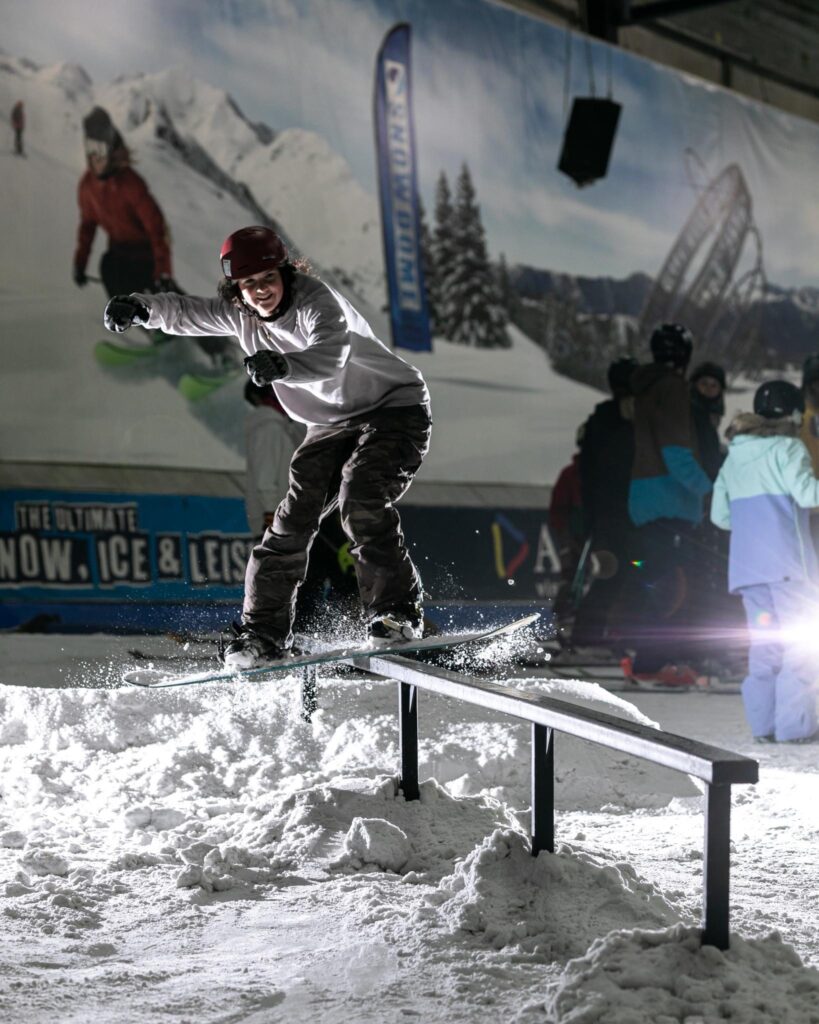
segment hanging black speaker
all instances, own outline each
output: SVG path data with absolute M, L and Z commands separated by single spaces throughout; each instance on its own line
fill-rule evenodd
M 557 168 L 573 180 L 580 188 L 606 176 L 621 109 L 621 105 L 609 99 L 578 97 L 574 101 L 564 137 L 562 149 Z

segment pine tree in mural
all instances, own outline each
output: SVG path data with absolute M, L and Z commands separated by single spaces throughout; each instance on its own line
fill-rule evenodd
M 456 342 L 485 348 L 509 347 L 510 341 L 504 329 L 508 318 L 503 307 L 496 280 L 488 259 L 484 231 L 468 166 L 464 163 L 457 182 L 452 223 L 452 263 L 442 272 L 443 308 L 448 328 L 447 337 Z
M 508 320 L 514 321 L 520 305 L 520 299 L 513 286 L 505 254 L 501 253 L 495 272 L 499 295 L 499 299 Z
M 445 338 L 451 338 L 454 327 L 455 309 L 450 298 L 448 282 L 453 269 L 455 257 L 454 226 L 455 213 L 453 208 L 450 187 L 445 174 L 442 170 L 437 182 L 435 201 L 435 225 L 430 242 L 430 276 L 427 280 L 428 293 L 435 304 L 435 324 L 434 331 Z
M 439 319 L 439 301 L 440 283 L 436 270 L 433 251 L 433 240 L 426 217 L 426 210 L 419 196 L 418 204 L 419 208 L 420 240 L 421 258 L 430 327 L 433 334 L 440 334 Z

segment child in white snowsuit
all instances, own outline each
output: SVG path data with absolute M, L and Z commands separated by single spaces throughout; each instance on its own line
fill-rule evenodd
M 729 590 L 743 598 L 750 639 L 748 672 L 742 690 L 746 714 L 755 740 L 803 742 L 817 737 L 816 689 L 817 663 L 799 633 L 800 623 L 815 630 L 819 611 L 819 568 L 809 529 L 809 509 L 819 505 L 819 481 L 813 475 L 808 451 L 797 435 L 802 396 L 797 388 L 784 380 L 765 383 L 756 391 L 753 414 L 739 413 L 727 431 L 730 443 L 727 457 L 715 481 L 710 518 L 720 528 L 731 530 L 729 562 Z
M 429 395 L 421 373 L 378 340 L 369 324 L 344 296 L 290 262 L 283 240 L 270 228 L 253 226 L 236 231 L 225 240 L 220 256 L 224 277 L 218 298 L 143 294 L 113 297 L 106 307 L 105 326 L 119 332 L 139 322 L 175 335 L 233 335 L 239 339 L 248 373 L 259 387 L 270 384 L 289 417 L 308 426 L 306 437 L 291 458 L 288 490 L 261 542 L 252 549 L 246 573 L 242 631 L 226 646 L 225 663 L 230 668 L 245 668 L 282 657 L 290 647 L 297 592 L 307 573 L 308 555 L 322 518 L 338 506 L 356 569 L 359 592 L 374 640 L 419 637 L 422 630 L 421 581 L 407 550 L 395 504 L 407 490 L 428 449 L 431 425 Z

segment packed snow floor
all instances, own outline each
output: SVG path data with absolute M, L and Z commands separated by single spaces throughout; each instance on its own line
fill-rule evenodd
M 528 850 L 529 726 L 455 701 L 420 693 L 422 799 L 408 803 L 395 791 L 398 758 L 395 683 L 326 671 L 319 684 L 320 709 L 309 724 L 300 719 L 299 681 L 294 677 L 149 692 L 119 685 L 135 638 L 6 636 L 0 673 L 0 1002 L 4 1020 L 30 1024 L 390 1022 L 546 1021 L 576 1024 L 819 1024 L 819 762 L 817 746 L 753 746 L 736 695 L 643 694 L 628 701 L 588 683 L 516 677 L 501 668 L 511 641 L 488 649 L 475 666 L 512 686 L 573 701 L 758 757 L 761 783 L 733 788 L 732 947 L 726 954 L 699 944 L 703 827 L 702 796 L 690 778 L 560 735 L 556 738 L 559 849 L 533 859 Z M 181 654 L 171 641 L 141 637 L 139 646 L 161 656 Z

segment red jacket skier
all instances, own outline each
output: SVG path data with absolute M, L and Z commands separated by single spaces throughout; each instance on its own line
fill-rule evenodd
M 162 212 L 143 178 L 131 168 L 129 151 L 104 108 L 95 107 L 83 122 L 88 167 L 79 184 L 78 193 L 80 217 L 74 261 L 73 278 L 80 287 L 87 283 L 86 268 L 97 228 L 101 227 L 108 235 L 109 245 L 100 262 L 100 275 L 109 296 L 129 291 L 178 291 L 173 280 L 167 226 Z

